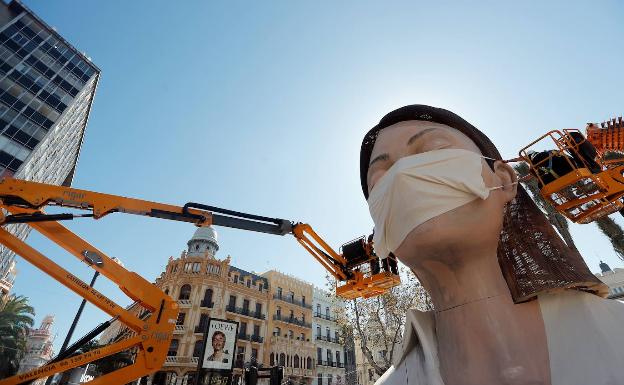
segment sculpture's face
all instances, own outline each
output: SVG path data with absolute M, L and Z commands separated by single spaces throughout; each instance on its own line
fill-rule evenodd
M 407 267 L 416 268 L 422 258 L 447 258 L 451 255 L 458 255 L 453 250 L 465 250 L 470 247 L 484 248 L 484 252 L 489 248 L 497 246 L 502 223 L 504 207 L 516 195 L 515 174 L 512 168 L 504 162 L 498 161 L 494 163 L 494 171 L 483 159 L 481 177 L 487 187 L 506 186 L 501 189 L 493 190 L 486 199 L 477 199 L 428 220 L 412 229 L 394 253 Z M 405 121 L 385 128 L 379 133 L 373 149 L 367 179 L 370 192 L 377 182 L 396 161 L 407 156 L 443 149 L 462 149 L 482 154 L 474 142 L 461 132 L 446 125 L 422 121 Z

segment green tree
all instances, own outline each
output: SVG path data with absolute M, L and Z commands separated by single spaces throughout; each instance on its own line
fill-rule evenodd
M 23 357 L 26 345 L 26 337 L 30 328 L 33 326 L 35 312 L 32 306 L 28 305 L 28 297 L 11 295 L 2 303 L 0 303 L 0 378 L 8 377 L 14 375 L 17 371 L 20 359 Z

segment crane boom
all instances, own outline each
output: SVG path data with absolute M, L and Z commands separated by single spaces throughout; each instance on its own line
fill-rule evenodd
M 243 213 L 197 203 L 189 203 L 179 206 L 66 187 L 8 178 L 0 179 L 0 225 L 0 242 L 14 252 L 133 331 L 134 336 L 88 352 L 50 363 L 32 371 L 1 380 L 0 385 L 15 385 L 25 383 L 90 363 L 127 349 L 136 349 L 136 357 L 133 364 L 89 381 L 93 385 L 124 384 L 158 370 L 164 363 L 178 314 L 177 302 L 137 273 L 131 272 L 59 223 L 59 221 L 85 217 L 100 219 L 112 213 L 123 213 L 191 223 L 201 227 L 213 225 L 277 235 L 292 234 L 297 240 L 341 285 L 337 285 L 336 294 L 345 298 L 369 297 L 381 294 L 400 283 L 396 263 L 384 262 L 382 272 L 371 244 L 360 239 L 344 245 L 342 254 L 337 253 L 307 224 Z M 6 230 L 3 225 L 27 224 L 114 283 L 130 298 L 153 315 L 149 317 L 139 317 L 119 305 Z M 46 206 L 65 207 L 88 212 L 80 214 L 69 213 L 47 214 L 43 211 Z

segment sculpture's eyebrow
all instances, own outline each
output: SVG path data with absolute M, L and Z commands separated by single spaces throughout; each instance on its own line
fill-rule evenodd
M 424 135 L 435 130 L 437 130 L 437 128 L 429 128 L 421 131 L 422 132 L 417 133 L 410 138 L 407 142 L 408 146 L 412 144 L 412 143 L 420 138 Z M 386 161 L 390 158 L 388 154 L 384 153 L 374 158 L 369 164 L 369 168 L 375 163 L 379 161 Z
M 424 135 L 432 131 L 437 130 L 437 128 L 428 128 L 414 135 L 407 141 L 407 145 L 409 146 L 410 145 Z

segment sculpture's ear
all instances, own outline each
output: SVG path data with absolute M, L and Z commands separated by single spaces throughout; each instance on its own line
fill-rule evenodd
M 515 171 L 509 164 L 499 160 L 496 160 L 493 165 L 493 171 L 499 181 L 501 186 L 500 191 L 504 194 L 506 202 L 509 202 L 514 199 L 517 193 L 518 179 L 517 175 Z

